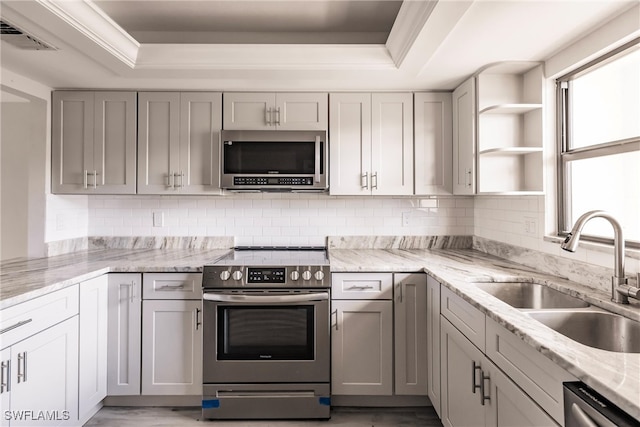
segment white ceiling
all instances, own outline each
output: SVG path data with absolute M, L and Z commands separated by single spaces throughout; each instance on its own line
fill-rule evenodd
M 262 0 L 139 1 L 1 0 L 0 16 L 16 26 L 59 49 L 54 51 L 28 51 L 0 42 L 1 66 L 54 88 L 238 90 L 450 90 L 486 64 L 506 60 L 542 61 L 614 17 L 638 4 L 638 0 L 445 0 L 377 1 L 355 0 Z

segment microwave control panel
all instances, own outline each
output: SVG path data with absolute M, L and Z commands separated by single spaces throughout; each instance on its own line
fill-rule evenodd
M 233 185 L 281 185 L 285 186 L 306 185 L 313 185 L 313 177 L 233 177 Z

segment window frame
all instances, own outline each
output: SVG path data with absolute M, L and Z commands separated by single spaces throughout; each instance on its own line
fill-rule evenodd
M 565 238 L 569 233 L 573 225 L 571 221 L 572 215 L 570 203 L 571 187 L 568 164 L 572 161 L 599 157 L 630 152 L 640 151 L 640 136 L 577 148 L 571 148 L 571 122 L 572 104 L 570 86 L 570 81 L 590 71 L 615 59 L 622 53 L 630 49 L 640 48 L 640 36 L 608 53 L 595 59 L 572 71 L 556 79 L 556 109 L 557 153 L 556 157 L 557 181 L 556 201 L 557 205 L 557 235 Z M 581 239 L 592 242 L 613 245 L 613 239 L 584 234 Z M 626 245 L 631 248 L 640 249 L 640 241 L 625 239 Z

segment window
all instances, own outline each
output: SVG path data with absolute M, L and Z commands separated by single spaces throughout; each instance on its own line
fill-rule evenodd
M 558 164 L 558 229 L 561 235 L 567 233 L 580 215 L 591 210 L 606 210 L 618 219 L 622 225 L 628 246 L 640 248 L 640 38 L 635 40 L 557 80 L 559 153 Z M 613 236 L 612 226 L 606 221 L 598 218 L 588 222 L 583 232 L 584 239 L 609 243 Z

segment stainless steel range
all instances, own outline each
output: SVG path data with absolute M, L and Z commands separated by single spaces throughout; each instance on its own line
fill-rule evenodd
M 328 419 L 330 415 L 330 327 L 329 323 L 330 289 L 329 262 L 324 248 L 268 248 L 238 247 L 230 256 L 204 268 L 203 273 L 203 392 L 202 409 L 203 419 Z

